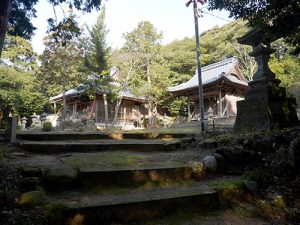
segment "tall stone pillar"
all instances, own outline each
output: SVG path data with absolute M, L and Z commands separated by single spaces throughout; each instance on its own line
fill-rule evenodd
M 285 88 L 279 86 L 280 80 L 276 79 L 274 73 L 269 69 L 268 62 L 271 54 L 276 51 L 270 47 L 271 40 L 267 38 L 264 32 L 258 27 L 256 27 L 240 38 L 238 38 L 238 42 L 241 44 L 249 45 L 253 47 L 253 51 L 249 55 L 254 57 L 258 65 L 258 69 L 254 75 L 253 80 L 249 82 L 249 87 L 245 94 L 245 100 L 237 102 L 237 115 L 234 130 L 248 130 L 271 129 L 275 127 L 281 128 L 296 125 L 299 123 L 295 109 L 296 103 L 296 99 L 286 97 L 286 93 Z

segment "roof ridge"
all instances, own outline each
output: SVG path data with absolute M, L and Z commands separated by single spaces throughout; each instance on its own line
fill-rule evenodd
M 205 71 L 218 67 L 223 66 L 227 64 L 237 62 L 237 58 L 233 56 L 233 57 L 228 58 L 218 62 L 211 64 L 210 64 L 206 66 L 202 67 L 201 71 Z

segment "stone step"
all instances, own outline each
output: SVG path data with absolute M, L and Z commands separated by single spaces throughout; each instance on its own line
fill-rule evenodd
M 36 141 L 52 141 L 75 140 L 92 140 L 111 139 L 115 140 L 134 139 L 167 139 L 178 138 L 191 137 L 195 134 L 177 133 L 164 133 L 152 132 L 130 133 L 119 132 L 111 133 L 87 132 L 84 133 L 80 132 L 59 132 L 61 133 L 53 132 L 30 133 L 28 132 L 21 132 L 17 134 L 17 139 L 21 140 Z
M 144 184 L 148 182 L 168 182 L 175 181 L 188 180 L 193 178 L 193 171 L 191 167 L 185 166 L 187 167 L 178 167 L 146 168 L 133 169 L 113 170 L 99 170 L 92 168 L 81 168 L 79 172 L 79 178 L 81 186 L 93 186 L 102 185 L 100 186 L 108 185 L 129 186 L 140 185 Z
M 185 138 L 159 139 L 137 139 L 115 140 L 110 139 L 96 140 L 76 140 L 54 141 L 28 141 L 18 140 L 17 145 L 23 149 L 32 152 L 39 153 L 43 153 L 50 154 L 48 153 L 69 152 L 82 152 L 105 151 L 123 150 L 136 151 L 170 151 L 175 150 L 180 148 L 183 143 L 191 142 L 194 139 L 191 137 L 187 137 Z
M 219 208 L 219 201 L 217 192 L 209 187 L 205 184 L 196 183 L 188 187 L 166 188 L 156 188 L 148 190 L 136 191 L 132 191 L 128 193 L 110 194 L 106 195 L 75 193 L 68 193 L 48 197 L 48 202 L 50 203 L 46 208 L 46 215 L 52 224 L 57 224 L 58 219 L 61 221 L 82 220 L 82 224 L 106 224 L 114 222 L 124 222 L 160 217 L 177 211 L 182 209 L 189 210 L 200 210 L 205 212 Z M 62 218 L 58 218 L 59 214 Z

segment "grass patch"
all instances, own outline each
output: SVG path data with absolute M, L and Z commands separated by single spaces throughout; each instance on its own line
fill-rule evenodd
M 214 180 L 209 182 L 208 185 L 212 188 L 217 189 L 215 190 L 222 189 L 239 189 L 243 187 L 243 179 L 241 178 L 229 178 L 225 180 Z
M 135 153 L 114 151 L 112 152 L 103 152 L 100 154 L 75 154 L 71 156 L 62 158 L 63 162 L 70 166 L 74 168 L 79 168 L 84 167 L 91 168 L 89 167 L 101 168 L 101 167 L 105 168 L 122 167 L 120 166 L 129 167 L 135 167 L 143 164 L 144 161 L 146 161 L 147 157 L 145 154 L 141 154 Z
M 120 131 L 123 133 L 135 133 L 144 134 L 153 133 L 153 135 L 158 134 L 156 133 L 163 134 L 173 134 L 177 133 L 192 134 L 196 134 L 201 132 L 200 128 L 196 127 L 186 127 L 181 128 L 162 128 L 148 129 L 138 130 Z

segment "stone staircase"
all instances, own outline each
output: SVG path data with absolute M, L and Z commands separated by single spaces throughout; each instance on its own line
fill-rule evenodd
M 182 144 L 193 141 L 193 136 L 182 134 L 156 134 L 150 133 L 130 134 L 114 133 L 116 134 L 78 133 L 60 134 L 56 133 L 38 134 L 24 134 L 17 134 L 19 146 L 30 153 L 30 157 L 19 162 L 22 168 L 24 180 L 23 185 L 25 194 L 31 194 L 35 192 L 40 192 L 44 203 L 44 211 L 51 224 L 77 224 L 98 224 L 110 224 L 114 222 L 127 223 L 133 221 L 150 219 L 164 216 L 182 209 L 186 210 L 206 212 L 218 209 L 220 205 L 220 200 L 217 191 L 210 185 L 211 181 L 198 176 L 199 168 L 195 168 L 195 162 L 199 162 L 204 155 L 199 152 L 192 152 L 182 149 Z

